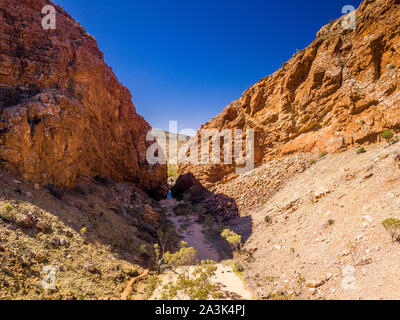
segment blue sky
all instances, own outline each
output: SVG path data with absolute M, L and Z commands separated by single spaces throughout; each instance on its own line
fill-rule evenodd
M 105 60 L 113 69 L 120 81 L 130 89 L 137 111 L 155 128 L 168 129 L 168 120 L 178 120 L 178 130 L 186 128 L 198 129 L 200 125 L 208 121 L 223 110 L 226 105 L 240 97 L 243 91 L 260 79 L 274 72 L 298 50 L 304 48 L 314 40 L 316 32 L 331 20 L 341 16 L 342 7 L 349 4 L 358 7 L 360 0 L 313 1 L 287 0 L 274 1 L 262 0 L 188 0 L 184 1 L 176 0 L 121 0 L 117 1 L 101 0 L 54 0 L 57 4 L 61 5 L 97 39 L 100 49 L 105 53 Z

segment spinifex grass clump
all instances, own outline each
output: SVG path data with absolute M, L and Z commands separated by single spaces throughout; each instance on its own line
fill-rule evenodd
M 16 105 L 22 100 L 22 94 L 20 89 L 18 88 L 0 88 L 0 101 L 3 105 L 5 107 Z

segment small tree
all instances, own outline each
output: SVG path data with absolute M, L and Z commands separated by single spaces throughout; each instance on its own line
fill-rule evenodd
M 167 247 L 175 245 L 178 236 L 174 225 L 169 223 L 168 223 L 164 225 L 163 225 L 159 228 L 157 232 L 158 240 L 159 244 L 155 244 L 154 246 L 155 260 L 156 264 L 157 272 L 161 272 L 161 267 L 164 261 L 164 256 L 167 250 Z
M 399 241 L 400 239 L 400 220 L 398 219 L 393 218 L 389 218 L 381 222 L 383 226 L 391 236 L 394 242 L 395 241 Z
M 381 133 L 381 137 L 387 141 L 389 144 L 391 140 L 394 136 L 394 135 L 393 131 L 389 130 L 386 130 Z
M 271 216 L 267 215 L 264 217 L 264 222 L 268 225 L 272 223 L 272 219 Z
M 198 262 L 198 253 L 195 248 L 186 246 L 189 244 L 184 241 L 180 241 L 180 250 L 175 253 L 171 254 L 170 252 L 166 252 L 163 257 L 164 263 L 175 271 L 180 267 L 183 267 L 197 264 Z
M 222 237 L 226 239 L 226 241 L 230 244 L 234 251 L 235 250 L 239 250 L 241 247 L 242 243 L 241 239 L 241 235 L 238 234 L 234 232 L 229 229 L 224 229 L 222 233 L 221 234 Z

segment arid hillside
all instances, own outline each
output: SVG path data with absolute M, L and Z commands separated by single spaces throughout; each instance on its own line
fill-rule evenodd
M 268 192 L 269 186 L 262 183 L 255 189 L 259 195 L 263 189 L 266 195 L 262 197 L 247 192 L 247 185 L 234 180 L 224 187 L 236 195 L 237 202 L 243 200 L 241 195 L 246 195 L 244 202 L 255 202 L 256 206 L 249 206 L 248 211 L 242 210 L 240 219 L 231 222 L 231 229 L 244 235 L 245 243 L 243 253 L 239 258 L 247 282 L 259 298 L 271 299 L 399 299 L 399 243 L 396 239 L 399 231 L 394 222 L 387 230 L 381 222 L 390 219 L 400 219 L 400 143 L 391 145 L 381 143 L 368 146 L 363 149 L 353 148 L 346 151 L 321 156 L 317 155 L 302 171 L 296 172 L 272 193 Z M 247 181 L 260 182 L 262 176 L 281 180 L 282 174 L 275 174 L 291 164 L 297 167 L 298 159 L 289 156 L 282 162 L 275 161 L 259 167 L 247 177 Z M 251 223 L 250 227 L 241 223 L 246 217 Z M 388 231 L 394 232 L 393 239 Z
M 143 251 L 143 248 L 151 247 L 157 240 L 157 229 L 166 222 L 161 211 L 153 210 L 157 203 L 138 187 L 113 180 L 80 178 L 75 182 L 75 187 L 63 192 L 53 188 L 44 188 L 38 185 L 24 181 L 0 165 L 0 300 L 10 299 L 25 300 L 38 299 L 89 300 L 119 300 L 131 277 L 137 276 L 150 266 L 152 261 L 151 251 Z M 46 288 L 46 283 L 54 285 Z M 54 281 L 50 282 L 52 274 Z
M 255 129 L 255 167 L 268 161 L 287 155 L 300 152 L 332 152 L 348 146 L 379 141 L 379 133 L 387 129 L 400 129 L 399 83 L 400 63 L 400 3 L 396 0 L 383 0 L 371 1 L 365 0 L 357 10 L 355 29 L 348 28 L 349 25 L 343 22 L 348 16 L 343 17 L 325 26 L 317 33 L 316 38 L 308 47 L 298 52 L 276 72 L 261 80 L 244 92 L 241 98 L 228 105 L 223 112 L 209 122 L 203 125 L 200 129 Z M 234 178 L 234 165 L 195 165 L 189 164 L 180 168 L 181 173 L 192 172 L 206 187 Z
M 146 160 L 146 134 L 151 129 L 148 123 L 135 111 L 130 92 L 118 80 L 110 67 L 106 64 L 94 38 L 86 32 L 84 28 L 61 8 L 46 0 L 0 0 L 0 159 L 9 167 L 26 179 L 43 184 L 52 184 L 63 187 L 73 186 L 77 177 L 82 176 L 91 177 L 102 176 L 124 181 L 136 183 L 153 196 L 159 198 L 164 197 L 167 192 L 167 170 L 166 166 L 148 164 Z M 43 30 L 42 25 L 42 6 L 50 4 L 56 7 L 56 30 Z

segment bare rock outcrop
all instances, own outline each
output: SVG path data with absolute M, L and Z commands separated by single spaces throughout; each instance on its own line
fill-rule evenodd
M 289 154 L 301 152 L 334 152 L 346 146 L 375 142 L 379 139 L 379 134 L 386 129 L 399 130 L 400 123 L 400 2 L 396 0 L 365 0 L 356 11 L 356 26 L 354 30 L 342 27 L 343 17 L 323 27 L 315 40 L 306 48 L 298 52 L 275 73 L 261 80 L 243 93 L 242 97 L 228 105 L 223 112 L 209 122 L 203 125 L 200 129 L 255 129 L 255 166 Z M 180 173 L 192 172 L 201 183 L 207 186 L 211 186 L 218 182 L 230 180 L 235 174 L 233 165 L 189 165 L 181 166 Z
M 37 182 L 65 187 L 71 186 L 78 176 L 94 177 L 100 175 L 114 179 L 137 183 L 142 188 L 156 197 L 164 197 L 167 192 L 167 173 L 166 166 L 148 164 L 146 160 L 146 134 L 151 129 L 148 123 L 137 114 L 128 89 L 120 84 L 110 67 L 106 64 L 94 38 L 86 32 L 84 28 L 61 8 L 47 0 L 0 0 L 0 159 L 26 179 Z M 46 30 L 42 28 L 42 6 L 50 4 L 56 8 L 56 30 Z

